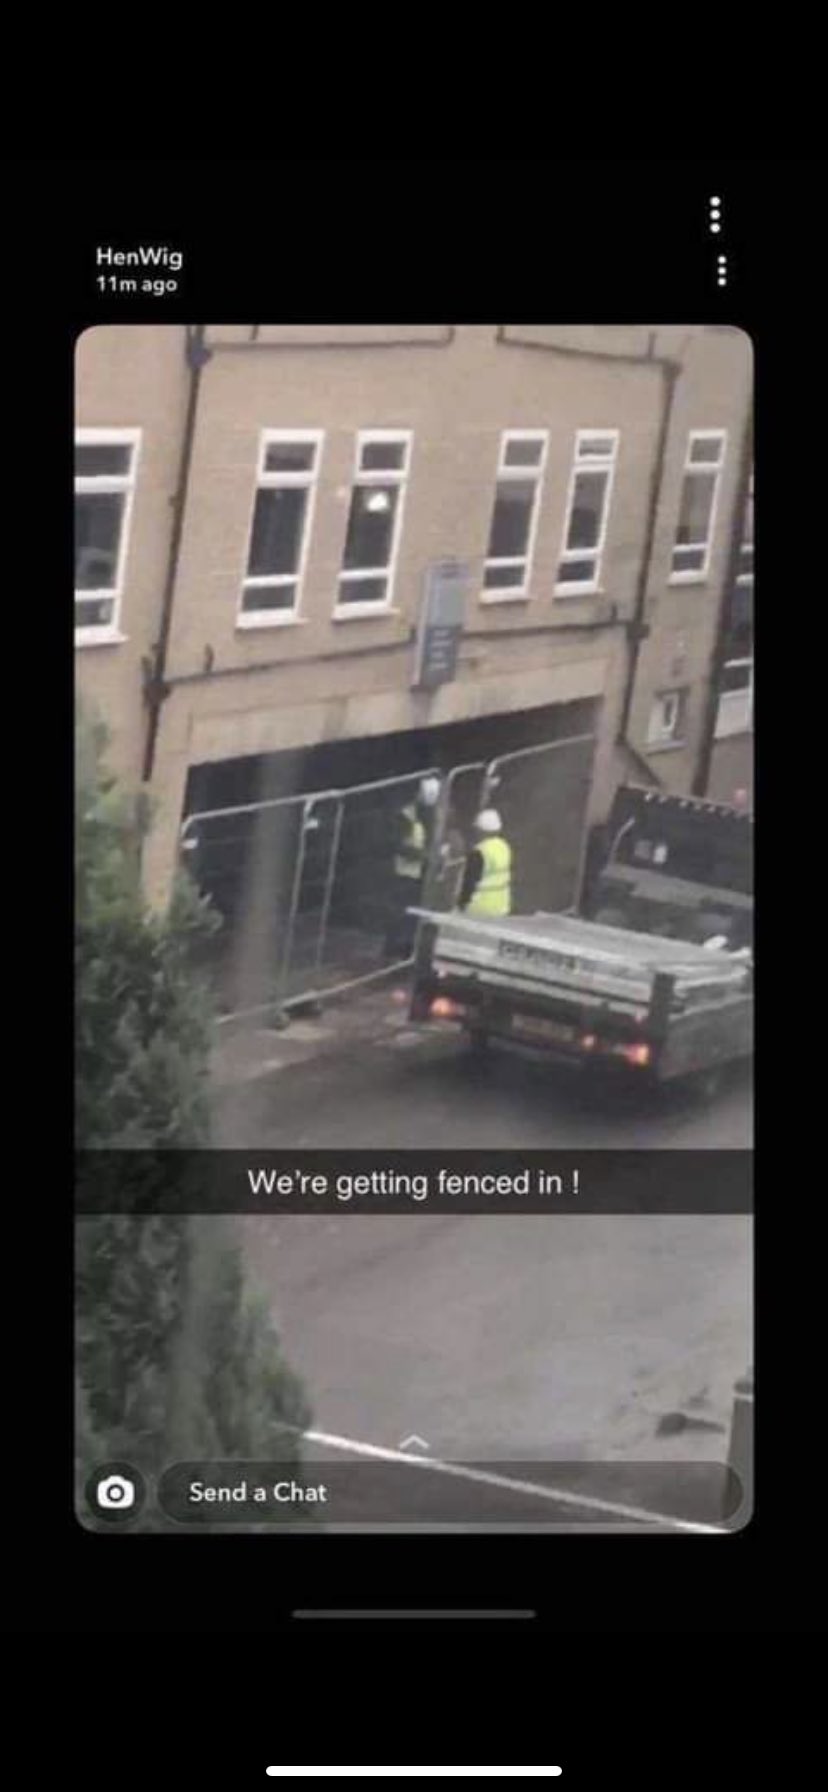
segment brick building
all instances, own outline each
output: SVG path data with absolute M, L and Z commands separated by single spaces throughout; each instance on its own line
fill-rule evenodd
M 79 690 L 109 723 L 113 768 L 153 787 L 156 814 L 144 866 L 149 894 L 160 902 L 170 887 L 182 818 L 189 810 L 255 800 L 280 764 L 295 788 L 442 765 L 560 735 L 594 735 L 583 821 L 602 818 L 619 777 L 690 791 L 707 763 L 713 795 L 749 787 L 751 702 L 732 695 L 752 682 L 752 619 L 723 619 L 733 591 L 734 539 L 742 536 L 752 379 L 751 345 L 739 331 L 709 327 L 391 326 L 116 326 L 96 326 L 78 340 L 76 371 L 76 632 Z M 431 691 L 416 684 L 417 634 L 426 576 L 437 561 L 457 559 L 470 576 L 455 675 Z

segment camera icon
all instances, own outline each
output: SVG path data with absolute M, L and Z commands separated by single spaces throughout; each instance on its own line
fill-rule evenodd
M 125 1510 L 135 1505 L 135 1484 L 123 1475 L 111 1474 L 98 1483 L 96 1496 L 98 1505 L 105 1510 Z
M 135 1519 L 143 1506 L 146 1495 L 146 1486 L 143 1476 L 129 1463 L 121 1461 L 112 1461 L 99 1465 L 86 1481 L 86 1500 L 91 1511 L 97 1518 L 116 1523 L 120 1520 Z

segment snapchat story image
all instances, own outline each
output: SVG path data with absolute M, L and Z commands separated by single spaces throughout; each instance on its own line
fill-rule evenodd
M 114 1533 L 184 1522 L 161 1509 L 162 1480 L 178 1463 L 206 1486 L 203 1437 L 220 1465 L 276 1463 L 270 1481 L 343 1465 L 370 1524 L 441 1521 L 505 1523 L 540 1507 L 553 1522 L 717 1527 L 732 1518 L 728 1462 L 749 1490 L 753 1262 L 750 1206 L 731 1196 L 730 1161 L 747 1166 L 752 1146 L 753 356 L 747 335 L 716 320 L 698 324 L 185 324 L 109 314 L 149 284 L 184 280 L 180 243 L 101 240 L 89 254 L 90 291 L 110 308 L 78 336 L 75 352 L 75 634 L 78 686 L 76 1145 L 102 1168 L 111 1204 L 80 1208 L 77 1230 L 79 1516 Z M 204 1155 L 211 1204 L 167 1207 L 153 1152 L 184 1163 L 182 1202 Z M 137 1159 L 135 1209 L 117 1206 L 132 1183 L 118 1157 Z M 728 209 L 722 204 L 712 247 L 727 254 Z

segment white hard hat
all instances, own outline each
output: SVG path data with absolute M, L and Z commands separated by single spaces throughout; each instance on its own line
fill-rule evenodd
M 501 832 L 502 822 L 499 814 L 494 808 L 489 808 L 480 812 L 476 818 L 475 825 L 476 829 L 485 834 L 497 834 Z
M 428 807 L 434 806 L 438 801 L 440 793 L 440 780 L 434 776 L 428 776 L 421 781 L 419 789 L 419 799 Z

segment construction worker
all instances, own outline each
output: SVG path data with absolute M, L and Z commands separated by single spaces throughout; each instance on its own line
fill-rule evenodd
M 506 916 L 511 912 L 511 885 L 512 851 L 502 832 L 500 813 L 493 809 L 484 809 L 477 817 L 474 825 L 475 843 L 467 857 L 459 898 L 458 907 L 470 917 L 495 918 Z
M 417 927 L 417 919 L 406 911 L 420 903 L 424 878 L 430 855 L 440 793 L 440 780 L 432 775 L 421 780 L 416 798 L 409 800 L 398 813 L 385 950 L 387 959 L 401 959 L 409 956 L 413 950 Z

